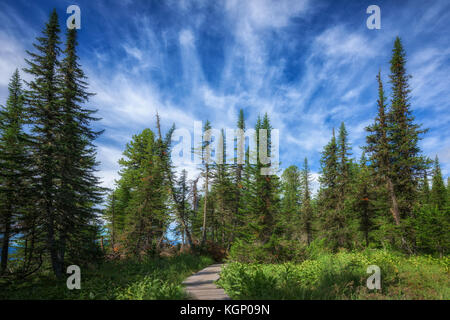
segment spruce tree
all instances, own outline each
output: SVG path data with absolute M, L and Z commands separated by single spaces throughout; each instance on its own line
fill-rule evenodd
M 307 243 L 308 245 L 312 242 L 313 238 L 313 226 L 312 228 L 313 220 L 313 210 L 311 202 L 311 180 L 310 171 L 307 158 L 305 156 L 303 167 L 301 173 L 301 214 L 303 229 L 306 235 Z
M 99 179 L 95 176 L 96 168 L 96 148 L 93 142 L 102 132 L 97 132 L 91 129 L 90 123 L 99 119 L 92 117 L 96 110 L 91 110 L 83 106 L 93 94 L 87 92 L 87 86 L 86 77 L 79 63 L 76 50 L 77 42 L 77 32 L 74 27 L 66 32 L 66 44 L 64 52 L 65 56 L 61 63 L 61 104 L 60 141 L 59 168 L 60 184 L 57 196 L 56 206 L 60 213 L 58 222 L 60 236 L 59 259 L 62 263 L 65 258 L 65 254 L 67 243 L 68 255 L 73 260 L 82 260 L 89 256 L 93 258 L 96 253 L 96 247 L 83 245 L 89 243 L 94 243 L 97 236 L 95 227 L 98 211 L 95 206 L 103 201 L 102 197 L 103 191 L 99 185 Z
M 32 210 L 27 204 L 30 197 L 31 185 L 30 149 L 30 137 L 24 132 L 24 126 L 26 123 L 26 115 L 24 105 L 24 99 L 21 81 L 17 68 L 12 77 L 8 86 L 9 94 L 6 105 L 0 112 L 0 224 L 2 228 L 1 267 L 1 274 L 6 271 L 8 263 L 8 256 L 11 239 L 19 233 L 21 234 L 21 239 L 29 231 L 25 228 L 32 212 L 27 214 L 27 210 Z
M 447 192 L 447 204 L 449 204 L 450 206 L 450 177 L 447 177 L 447 184 L 446 188 Z
M 257 216 L 254 205 L 256 202 L 256 182 L 255 165 L 250 163 L 250 148 L 246 148 L 245 164 L 243 168 L 242 180 L 241 184 L 242 184 L 241 194 L 242 194 L 239 211 L 239 221 L 237 233 L 237 237 L 246 241 L 249 242 L 256 239 L 257 231 L 257 222 L 256 218 Z
M 60 64 L 58 57 L 61 51 L 59 34 L 60 28 L 56 9 L 51 13 L 50 18 L 43 31 L 43 35 L 37 38 L 37 42 L 34 46 L 38 53 L 27 52 L 30 58 L 25 60 L 29 67 L 23 70 L 33 76 L 33 80 L 26 84 L 29 88 L 25 95 L 29 114 L 34 125 L 32 129 L 34 141 L 33 155 L 38 179 L 36 186 L 40 201 L 35 204 L 38 209 L 44 225 L 46 248 L 51 260 L 53 271 L 58 278 L 62 277 L 63 271 L 63 263 L 60 259 L 59 252 L 60 246 L 58 234 L 57 217 L 58 213 L 55 201 L 58 192 L 60 177 L 59 157 L 62 153 L 60 141 L 61 134 L 60 130 L 62 121 L 61 110 L 61 96 L 59 70 Z
M 236 228 L 242 227 L 243 221 L 242 215 L 243 199 L 243 183 L 242 179 L 244 167 L 244 164 L 238 162 L 242 162 L 238 157 L 239 151 L 237 151 L 235 169 L 234 185 L 235 187 L 234 211 L 233 224 L 234 228 L 232 238 L 233 240 L 236 235 Z M 245 132 L 245 126 L 244 111 L 240 108 L 237 125 L 237 129 Z M 245 151 L 245 140 L 241 142 Z M 238 144 L 237 148 L 240 146 Z M 245 160 L 245 155 L 243 160 Z
M 409 220 L 413 218 L 413 208 L 416 201 L 417 201 L 418 181 L 426 165 L 418 143 L 420 136 L 426 130 L 421 130 L 419 125 L 415 123 L 410 107 L 410 91 L 408 82 L 410 77 L 406 71 L 406 55 L 401 42 L 400 38 L 397 37 L 394 44 L 393 54 L 390 63 L 390 82 L 392 86 L 391 108 L 387 118 L 387 129 L 390 148 L 390 168 L 389 173 L 393 186 L 393 192 L 397 198 L 398 204 L 398 214 L 395 219 L 398 225 L 402 219 Z M 400 231 L 405 238 L 403 240 L 403 245 L 409 252 L 413 252 L 414 238 L 411 229 L 403 225 Z
M 419 189 L 421 196 L 421 204 L 430 204 L 430 199 L 431 193 L 429 185 L 428 175 L 426 170 L 424 170 L 423 177 L 422 181 L 420 182 Z
M 234 231 L 233 225 L 235 213 L 236 193 L 236 187 L 233 183 L 233 178 L 234 172 L 231 171 L 232 167 L 225 162 L 227 158 L 225 136 L 224 129 L 221 133 L 219 145 L 222 145 L 222 163 L 215 163 L 212 169 L 212 189 L 215 194 L 215 210 L 218 216 L 217 219 L 220 223 L 219 227 L 221 244 L 225 247 L 229 247 Z
M 339 205 L 340 199 L 340 187 L 339 182 L 340 172 L 339 149 L 333 128 L 333 133 L 331 141 L 325 146 L 321 159 L 321 170 L 319 200 L 321 209 L 322 225 L 324 236 L 334 251 L 341 247 L 347 247 L 347 235 L 346 216 L 344 211 L 340 209 Z
M 125 184 L 129 186 L 129 199 L 127 207 L 125 209 L 125 231 L 127 234 L 125 245 L 129 253 L 139 257 L 142 253 L 154 253 L 158 251 L 160 247 L 169 223 L 169 211 L 167 205 L 168 192 L 164 180 L 164 172 L 162 162 L 159 153 L 157 140 L 151 129 L 145 129 L 139 134 L 133 136 L 133 140 L 128 144 L 123 154 L 125 156 L 118 161 L 122 168 L 120 174 L 121 175 L 120 184 Z
M 362 232 L 366 248 L 369 244 L 371 239 L 370 234 L 374 227 L 374 223 L 376 196 L 374 190 L 374 185 L 371 177 L 372 175 L 370 167 L 367 166 L 367 160 L 363 151 L 360 162 L 357 179 L 354 192 L 355 196 L 354 209 L 358 215 L 359 221 L 359 230 Z
M 190 229 L 192 217 L 192 212 L 191 207 L 188 200 L 189 194 L 189 187 L 187 181 L 187 170 L 183 169 L 177 182 L 176 189 L 179 201 L 180 201 L 180 209 L 179 207 L 180 212 L 178 224 L 179 224 L 179 231 L 182 237 L 182 244 L 185 245 L 187 237 L 186 234 L 190 234 Z M 191 240 L 189 238 L 188 242 Z M 191 243 L 188 244 L 191 245 Z
M 445 187 L 443 178 L 438 157 L 436 156 L 434 163 L 433 173 L 432 180 L 432 187 L 430 195 L 430 200 L 432 205 L 436 207 L 440 210 L 445 210 L 447 201 L 447 192 Z
M 204 245 L 206 241 L 207 237 L 207 222 L 208 200 L 209 186 L 211 153 L 210 155 L 211 136 L 210 138 L 205 140 L 205 133 L 212 128 L 208 119 L 204 126 L 203 131 L 201 151 L 203 166 L 203 170 L 202 174 L 204 178 L 204 184 L 203 207 L 203 214 L 202 235 L 202 239 L 201 244 Z
M 339 174 L 339 184 L 341 203 L 342 207 L 345 200 L 345 198 L 351 178 L 350 175 L 350 161 L 349 157 L 351 154 L 351 149 L 350 145 L 348 141 L 348 134 L 344 122 L 342 122 L 339 130 L 338 141 L 337 140 L 338 148 Z
M 391 178 L 391 148 L 388 133 L 388 115 L 386 103 L 386 99 L 380 71 L 377 76 L 378 92 L 378 98 L 377 102 L 378 110 L 374 123 L 366 128 L 368 134 L 366 138 L 367 145 L 364 147 L 364 151 L 369 155 L 369 161 L 374 180 L 376 183 L 376 200 L 374 200 L 378 212 L 377 217 L 377 224 L 383 234 L 379 237 L 383 238 L 387 236 L 393 242 L 397 235 L 395 229 L 400 223 L 400 218 L 397 198 Z M 392 214 L 385 214 L 390 211 Z
M 257 237 L 262 244 L 266 244 L 271 238 L 274 227 L 275 217 L 278 211 L 280 186 L 278 175 L 262 175 L 260 170 L 271 166 L 271 162 L 264 164 L 261 161 L 259 152 L 263 137 L 260 136 L 260 129 L 266 130 L 267 134 L 266 155 L 270 155 L 272 143 L 270 133 L 272 128 L 268 116 L 266 112 L 262 120 L 259 118 L 255 127 L 257 144 L 257 162 L 253 170 L 255 185 L 255 197 L 256 202 L 254 205 L 255 212 L 257 216 L 258 226 Z
M 366 128 L 368 134 L 366 138 L 367 145 L 364 148 L 365 152 L 369 154 L 369 159 L 371 166 L 376 174 L 376 178 L 379 183 L 385 184 L 389 173 L 390 149 L 388 135 L 386 104 L 386 99 L 380 72 L 377 74 L 378 90 L 378 101 L 377 99 L 378 111 L 377 116 L 374 123 Z
M 337 141 L 338 147 L 338 177 L 337 181 L 338 185 L 338 198 L 337 209 L 343 217 L 344 221 L 345 229 L 349 229 L 352 222 L 352 212 L 349 204 L 350 198 L 350 189 L 354 181 L 353 172 L 354 165 L 350 159 L 351 153 L 351 147 L 348 141 L 348 134 L 344 122 L 342 122 L 340 127 Z M 350 232 L 345 232 L 344 234 L 347 239 L 343 240 L 347 245 L 350 245 Z
M 300 222 L 301 190 L 301 185 L 300 176 L 301 174 L 297 166 L 292 165 L 285 169 L 282 175 L 282 186 L 283 196 L 280 205 L 281 205 L 281 209 L 277 219 L 278 228 L 279 228 L 286 239 L 290 240 L 295 238 L 300 239 Z

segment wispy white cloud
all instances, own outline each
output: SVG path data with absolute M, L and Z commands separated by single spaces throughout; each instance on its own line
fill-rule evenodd
M 351 14 L 345 10 L 340 11 L 325 1 L 252 0 L 242 1 L 171 0 L 157 5 L 151 10 L 137 0 L 112 6 L 99 2 L 81 4 L 96 14 L 96 20 L 83 19 L 91 24 L 81 31 L 85 40 L 80 45 L 81 62 L 87 71 L 91 90 L 97 93 L 89 104 L 99 109 L 99 116 L 104 119 L 95 126 L 107 129 L 99 141 L 99 158 L 102 162 L 101 173 L 106 185 L 111 185 L 116 175 L 118 156 L 131 136 L 147 127 L 154 128 L 155 114 L 159 112 L 165 129 L 172 124 L 192 130 L 194 120 L 210 120 L 215 128 L 235 127 L 239 108 L 245 108 L 247 127 L 253 126 L 257 115 L 268 113 L 274 128 L 280 129 L 282 165 L 299 164 L 307 155 L 314 172 L 319 172 L 320 151 L 330 138 L 332 129 L 345 121 L 356 156 L 360 154 L 359 146 L 364 143 L 365 128 L 376 114 L 376 74 L 380 69 L 389 95 L 388 64 L 394 38 L 398 34 L 403 38 L 408 57 L 408 70 L 413 76 L 411 81 L 413 110 L 418 112 L 418 120 L 431 129 L 426 140 L 420 142 L 426 154 L 442 156 L 443 168 L 448 172 L 449 165 L 447 139 L 450 119 L 447 115 L 450 78 L 448 27 L 446 21 L 450 11 L 445 1 L 435 1 L 420 8 L 391 5 L 390 10 L 382 6 L 382 29 L 369 31 L 365 27 L 364 11 Z M 6 85 L 15 66 L 22 67 L 26 49 L 31 49 L 31 43 L 41 28 L 31 29 L 25 17 L 4 4 L 0 13 L 0 20 L 4 22 L 0 30 L 0 103 L 6 100 Z M 101 37 L 93 37 L 94 30 L 102 30 Z M 188 167 L 194 177 L 197 173 L 195 167 Z M 49 13 L 39 11 L 45 21 Z M 139 5 L 146 9 L 129 11 Z M 421 17 L 414 24 L 411 17 Z M 154 13 L 159 7 L 163 8 L 160 13 Z

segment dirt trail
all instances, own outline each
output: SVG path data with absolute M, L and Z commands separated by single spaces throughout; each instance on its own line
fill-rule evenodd
M 230 298 L 224 291 L 222 288 L 218 288 L 214 283 L 214 281 L 218 280 L 220 276 L 219 275 L 221 270 L 222 264 L 214 264 L 205 268 L 193 275 L 187 278 L 183 283 L 187 292 L 191 299 L 196 300 L 229 300 Z

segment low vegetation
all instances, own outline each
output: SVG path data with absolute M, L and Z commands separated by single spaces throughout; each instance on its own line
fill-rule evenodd
M 344 250 L 337 253 L 321 253 L 300 263 L 267 264 L 232 262 L 225 267 L 218 282 L 233 299 L 402 299 L 450 299 L 450 279 L 449 272 L 450 260 L 448 256 L 443 258 L 436 258 L 429 256 L 409 256 L 384 250 L 368 250 L 360 252 L 348 252 Z M 366 285 L 367 278 L 371 275 L 366 273 L 368 265 L 378 265 L 381 270 L 381 290 L 369 290 Z
M 104 300 L 108 299 L 129 300 L 156 299 L 185 299 L 186 295 L 181 284 L 186 277 L 212 263 L 212 258 L 201 256 L 182 254 L 174 257 L 158 258 L 146 258 L 141 261 L 135 260 L 112 261 L 106 262 L 98 267 L 87 267 L 81 269 L 81 290 L 68 290 L 65 281 L 57 281 L 51 272 L 38 274 L 25 281 L 17 281 L 0 283 L 0 299 L 89 299 Z

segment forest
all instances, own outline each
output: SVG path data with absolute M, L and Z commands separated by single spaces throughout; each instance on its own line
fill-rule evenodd
M 88 107 L 92 93 L 77 54 L 77 29 L 68 29 L 62 38 L 57 13 L 53 11 L 40 36 L 35 41 L 33 51 L 27 51 L 26 68 L 11 75 L 8 100 L 0 108 L 0 185 L 1 299 L 186 299 L 181 283 L 185 277 L 216 261 L 226 262 L 218 284 L 234 299 L 450 299 L 449 259 L 450 239 L 450 182 L 444 180 L 438 156 L 423 154 L 419 144 L 428 131 L 416 121 L 412 111 L 407 56 L 400 37 L 394 38 L 389 70 L 381 70 L 374 78 L 373 90 L 378 93 L 376 117 L 366 129 L 366 143 L 361 146 L 351 146 L 345 123 L 330 132 L 329 141 L 322 149 L 320 161 L 319 189 L 315 192 L 308 158 L 301 159 L 302 167 L 282 163 L 282 168 L 274 175 L 261 175 L 261 169 L 272 165 L 260 163 L 259 150 L 246 149 L 245 163 L 239 164 L 234 155 L 222 155 L 235 161 L 207 161 L 211 140 L 204 137 L 202 144 L 193 148 L 203 161 L 198 167 L 200 175 L 188 180 L 188 171 L 174 166 L 171 159 L 175 126 L 163 132 L 159 115 L 155 115 L 154 126 L 136 133 L 128 143 L 119 162 L 120 170 L 113 191 L 102 187 L 97 174 L 98 168 L 96 140 L 104 131 L 94 131 L 92 124 L 98 120 L 95 110 Z M 260 129 L 272 130 L 270 114 L 261 114 L 255 124 L 248 123 L 243 108 L 236 116 L 236 129 L 255 128 L 257 146 Z M 66 267 L 77 264 L 83 271 L 83 290 L 70 291 L 65 287 Z M 377 264 L 382 270 L 382 289 L 374 292 L 365 288 L 366 267 Z M 363 151 L 359 160 L 353 157 L 352 149 L 361 147 Z M 203 133 L 211 129 L 211 123 L 204 118 Z M 389 72 L 389 83 L 383 83 L 381 72 Z M 256 153 L 256 164 L 249 162 L 250 153 Z M 267 150 L 270 155 L 271 142 L 269 134 Z M 22 80 L 21 73 L 26 73 L 28 81 Z

